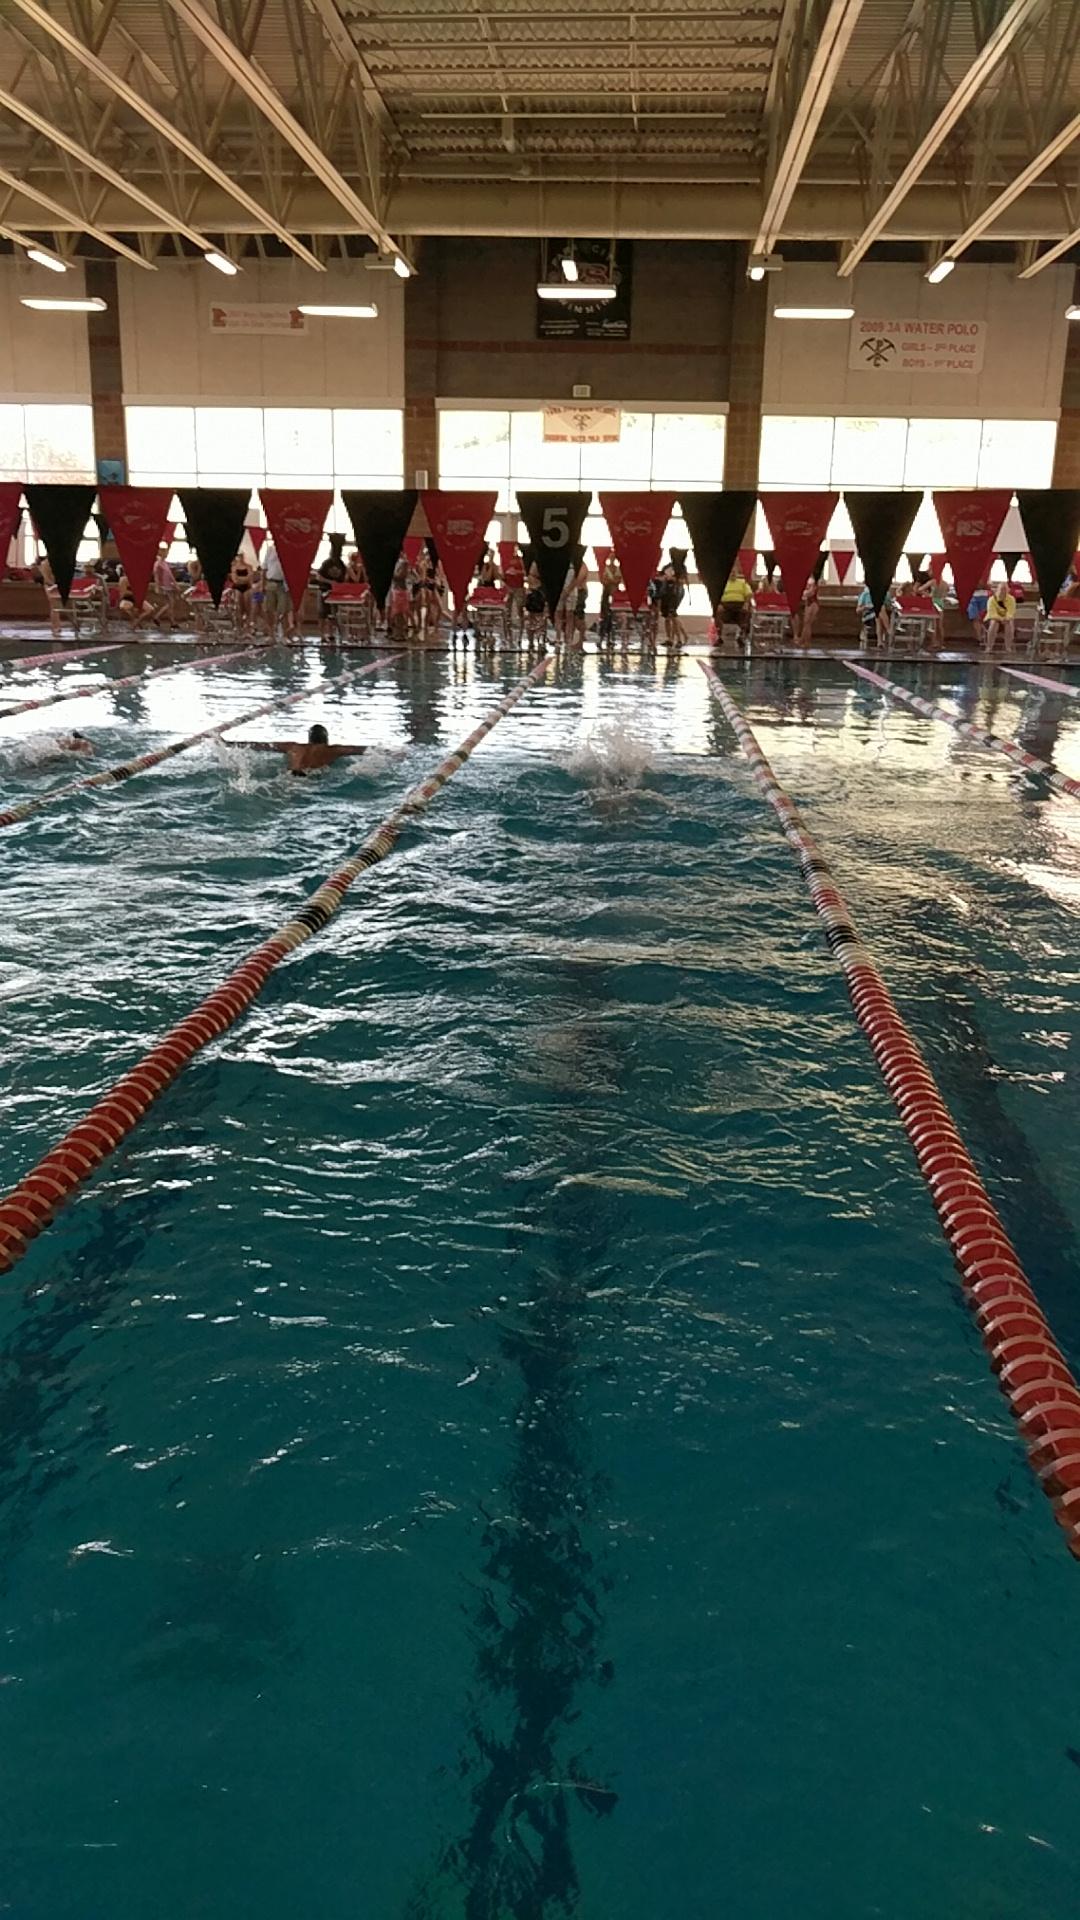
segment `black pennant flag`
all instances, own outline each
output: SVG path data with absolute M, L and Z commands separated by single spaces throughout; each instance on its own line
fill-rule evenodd
M 1022 557 L 1021 551 L 999 551 L 999 556 L 1005 567 L 1008 578 L 1011 580 Z
M 1080 488 L 1050 488 L 1039 490 L 1018 491 L 1017 500 L 1026 535 L 1033 568 L 1045 611 L 1049 614 L 1071 569 L 1075 551 L 1080 544 Z
M 204 578 L 215 605 L 219 605 L 232 563 L 240 548 L 250 501 L 250 488 L 198 488 L 179 489 L 188 542 L 194 548 L 202 567 Z
M 828 560 L 830 556 L 828 550 L 823 549 L 820 553 L 813 567 L 813 577 L 816 583 L 820 583 L 823 577 Z
M 918 582 L 923 572 L 923 563 L 924 555 L 920 552 L 907 551 L 905 555 L 913 582 Z
M 78 547 L 91 516 L 96 490 L 96 486 L 83 484 L 26 484 L 23 492 L 33 523 L 44 546 L 54 580 L 63 602 L 67 603 L 76 566 Z
M 583 523 L 593 496 L 587 492 L 526 492 L 518 492 L 519 511 L 527 527 L 533 558 L 550 613 L 554 616 L 579 544 Z
M 692 545 L 697 571 L 705 585 L 713 608 L 719 605 L 736 561 L 757 499 L 756 492 L 748 490 L 727 490 L 723 491 L 691 492 L 679 497 Z
M 403 543 L 416 508 L 419 492 L 414 488 L 392 490 L 360 489 L 343 491 L 342 498 L 353 528 L 354 537 L 374 596 L 380 610 L 384 608 L 396 565 L 402 553 Z
M 922 499 L 921 491 L 845 491 L 844 499 L 851 520 L 867 586 L 876 612 L 880 612 L 895 577 L 897 564 Z

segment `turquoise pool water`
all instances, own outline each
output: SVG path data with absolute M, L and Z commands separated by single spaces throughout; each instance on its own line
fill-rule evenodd
M 22 1920 L 354 1920 L 714 1920 L 1072 1917 L 1080 1855 L 1080 1578 L 1014 1438 L 929 1205 L 791 858 L 691 660 L 638 673 L 585 659 L 522 701 L 325 932 L 282 968 L 246 1020 L 194 1064 L 13 1275 L 0 1298 L 0 1544 L 2 1548 L 0 1911 Z M 725 667 L 779 775 L 799 799 L 968 1139 L 1070 1359 L 1080 1365 L 1079 808 L 826 665 Z M 258 730 L 300 736 L 315 718 L 377 750 L 317 781 L 289 781 L 266 756 L 204 748 L 114 792 L 72 801 L 1 836 L 0 1003 L 8 1058 L 0 1178 L 5 1186 L 306 893 L 492 702 L 491 671 L 442 656 L 415 660 Z M 2 792 L 22 797 L 63 774 L 42 743 L 76 720 L 114 760 L 337 669 L 315 653 L 170 680 L 15 722 L 0 735 Z M 921 677 L 934 690 L 1080 772 L 1080 712 L 960 667 Z

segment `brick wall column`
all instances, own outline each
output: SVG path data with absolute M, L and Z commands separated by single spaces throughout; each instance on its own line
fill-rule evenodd
M 87 314 L 90 378 L 95 456 L 96 461 L 122 462 L 124 479 L 127 475 L 126 427 L 123 404 L 123 369 L 116 261 L 87 261 L 85 273 L 87 295 L 105 299 L 106 310 Z
M 415 485 L 415 472 L 426 470 L 430 487 L 438 487 L 438 422 L 435 402 L 438 389 L 439 289 L 437 244 L 428 240 L 423 250 L 418 272 L 404 286 L 404 485 Z
M 1052 484 L 1057 487 L 1080 487 L 1080 322 L 1069 323 L 1061 396 L 1061 409 L 1052 479 Z M 1080 304 L 1080 268 L 1074 279 L 1073 302 Z
M 725 445 L 724 486 L 730 488 L 757 488 L 758 477 L 768 280 L 756 283 L 746 279 L 747 249 L 744 245 L 736 250 L 731 309 L 729 404 Z

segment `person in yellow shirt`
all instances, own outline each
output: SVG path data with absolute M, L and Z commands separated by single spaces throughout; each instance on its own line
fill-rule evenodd
M 736 625 L 739 629 L 741 638 L 745 639 L 748 633 L 753 599 L 753 589 L 737 565 L 728 580 L 723 592 L 717 624 L 718 631 L 725 625 Z
M 1007 582 L 992 589 L 986 611 L 987 650 L 992 652 L 1000 636 L 1007 648 L 1013 642 L 1015 627 L 1016 600 Z

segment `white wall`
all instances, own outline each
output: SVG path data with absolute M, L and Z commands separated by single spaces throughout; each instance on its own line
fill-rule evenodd
M 1054 266 L 1025 283 L 1007 266 L 968 265 L 961 261 L 947 281 L 929 286 L 920 268 L 908 265 L 869 265 L 858 268 L 852 280 L 841 280 L 827 263 L 794 263 L 766 280 L 770 311 L 767 327 L 763 398 L 764 410 L 787 414 L 1058 419 L 1063 367 L 1069 322 L 1063 317 L 1072 293 L 1073 267 Z M 986 321 L 988 332 L 982 373 L 913 376 L 848 368 L 849 327 L 846 323 L 776 320 L 771 315 L 775 305 L 854 305 L 857 316 Z
M 28 262 L 20 255 L 0 258 L 0 401 L 89 401 L 90 383 L 86 315 L 34 313 L 20 305 L 20 296 L 31 293 L 48 297 L 84 297 L 85 281 L 81 267 L 73 267 L 64 277 Z
M 404 384 L 403 285 L 393 273 L 369 273 L 357 263 L 336 265 L 321 276 L 298 262 L 246 263 L 243 273 L 229 280 L 199 262 L 185 264 L 162 261 L 153 275 L 121 262 L 118 272 L 126 402 L 206 402 L 242 405 L 402 405 Z M 323 304 L 375 302 L 380 312 L 374 321 L 309 319 L 303 335 L 274 337 L 210 333 L 211 304 L 296 304 L 303 299 Z

